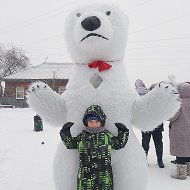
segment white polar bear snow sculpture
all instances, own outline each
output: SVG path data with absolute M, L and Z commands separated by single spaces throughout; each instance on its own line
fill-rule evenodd
M 123 60 L 127 38 L 128 28 L 128 20 L 126 15 L 115 6 L 108 4 L 94 4 L 80 7 L 74 11 L 68 17 L 66 21 L 66 41 L 75 65 L 73 67 L 73 72 L 66 89 L 62 96 L 59 95 L 53 91 L 46 84 L 39 82 L 32 85 L 28 96 L 29 104 L 45 119 L 53 125 L 62 126 L 65 122 L 70 121 L 75 123 L 71 130 L 73 136 L 77 135 L 84 127 L 82 123 L 82 118 L 85 111 L 90 105 L 95 104 L 100 105 L 108 117 L 106 124 L 106 128 L 114 134 L 117 135 L 117 130 L 113 123 L 118 122 L 123 122 L 130 130 L 129 140 L 125 148 L 119 151 L 113 151 L 112 156 L 112 161 L 114 181 L 114 190 L 145 190 L 147 179 L 147 165 L 144 153 L 132 130 L 132 125 L 134 125 L 142 130 L 152 130 L 162 122 L 170 118 L 176 113 L 180 106 L 180 102 L 178 99 L 178 95 L 173 87 L 164 83 L 161 83 L 145 96 L 139 98 L 137 94 L 131 90 L 126 75 Z M 67 150 L 61 141 L 54 159 L 54 178 L 57 190 L 76 190 L 77 185 L 78 154 L 76 150 Z M 101 71 L 105 64 L 98 67 L 96 64 L 90 67 L 88 64 L 96 60 L 105 61 L 109 64 L 111 68 Z

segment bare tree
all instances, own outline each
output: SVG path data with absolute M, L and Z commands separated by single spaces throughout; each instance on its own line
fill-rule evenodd
M 1 65 L 2 71 L 2 75 L 1 77 L 3 78 L 10 75 L 22 70 L 30 66 L 29 59 L 25 54 L 25 52 L 21 49 L 14 46 L 13 46 L 9 49 L 5 49 L 1 48 L 2 52 L 0 54 L 0 58 L 2 66 Z
M 24 50 L 20 48 L 13 46 L 11 48 L 7 49 L 2 45 L 0 47 L 0 88 L 2 89 L 1 83 L 3 80 L 3 78 L 12 74 L 14 74 L 29 67 L 30 67 L 30 61 L 28 57 L 25 54 Z
M 3 64 L 4 66 L 3 60 L 4 54 L 5 52 L 3 47 L 1 44 L 0 49 L 0 80 L 2 78 L 3 72 Z

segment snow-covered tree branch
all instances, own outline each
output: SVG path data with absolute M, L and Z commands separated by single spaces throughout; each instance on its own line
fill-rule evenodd
M 11 46 L 10 48 L 5 48 L 5 46 L 4 45 L 0 45 L 0 94 L 2 89 L 1 82 L 2 82 L 4 77 L 8 76 L 24 69 L 29 67 L 30 65 L 30 61 L 29 57 L 27 57 L 23 49 L 19 48 L 15 46 Z

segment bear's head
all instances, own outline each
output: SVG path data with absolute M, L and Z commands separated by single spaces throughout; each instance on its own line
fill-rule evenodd
M 66 20 L 65 31 L 65 38 L 69 52 L 74 62 L 77 63 L 86 64 L 94 60 L 115 61 L 122 60 L 124 56 L 125 48 L 127 40 L 128 28 L 128 18 L 119 8 L 114 5 L 105 3 L 94 3 L 86 5 L 79 7 L 68 16 Z

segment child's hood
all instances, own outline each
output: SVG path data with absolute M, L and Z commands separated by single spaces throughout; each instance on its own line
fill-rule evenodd
M 83 122 L 86 127 L 87 125 L 87 124 L 86 120 L 88 115 L 93 115 L 99 117 L 101 121 L 102 125 L 102 127 L 104 126 L 106 121 L 106 117 L 107 117 L 100 106 L 96 105 L 90 105 L 92 106 L 88 107 L 83 117 Z

